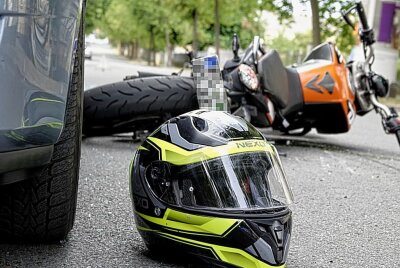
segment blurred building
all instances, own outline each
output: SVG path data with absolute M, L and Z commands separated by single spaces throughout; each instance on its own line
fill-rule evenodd
M 374 29 L 377 42 L 375 46 L 375 62 L 373 66 L 373 70 L 387 77 L 392 82 L 397 80 L 395 79 L 400 79 L 397 75 L 397 63 L 400 47 L 400 0 L 362 0 L 368 16 L 368 22 Z

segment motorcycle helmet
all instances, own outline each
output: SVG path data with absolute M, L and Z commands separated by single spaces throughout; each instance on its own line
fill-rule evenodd
M 187 253 L 195 256 L 208 265 L 220 267 L 283 267 L 287 258 L 292 226 L 291 212 L 288 206 L 292 201 L 292 194 L 286 180 L 278 154 L 274 146 L 268 143 L 261 133 L 253 126 L 243 119 L 224 112 L 198 110 L 178 116 L 167 121 L 149 136 L 137 150 L 130 169 L 130 188 L 137 229 L 148 247 L 170 252 Z

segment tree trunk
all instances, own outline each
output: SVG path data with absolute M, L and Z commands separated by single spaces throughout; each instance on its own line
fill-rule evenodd
M 171 46 L 170 39 L 169 29 L 166 29 L 165 32 L 166 46 L 165 51 L 164 62 L 165 66 L 170 66 L 171 62 L 170 55 Z
M 154 28 L 156 27 L 152 26 L 151 27 L 151 34 L 150 43 L 151 41 L 150 48 L 150 56 L 152 65 L 154 66 L 156 65 L 155 48 L 155 37 Z
M 214 0 L 215 4 L 214 14 L 215 16 L 215 24 L 214 28 L 215 32 L 215 46 L 216 54 L 219 58 L 220 42 L 220 22 L 219 5 L 219 0 Z
M 134 47 L 133 52 L 133 59 L 138 59 L 138 57 L 139 43 L 136 39 L 133 45 L 133 49 Z
M 128 49 L 128 57 L 129 59 L 133 59 L 133 53 L 134 47 L 133 42 L 129 42 Z
M 149 66 L 152 65 L 153 61 L 152 59 L 153 53 L 154 35 L 154 27 L 152 26 L 150 26 L 150 35 L 148 51 L 148 64 Z
M 168 52 L 168 66 L 172 66 L 172 58 L 174 49 L 174 45 L 171 44 Z
M 126 44 L 127 43 L 123 42 L 122 45 L 121 55 L 124 56 L 126 56 Z
M 193 53 L 196 57 L 198 50 L 198 14 L 197 9 L 193 9 L 192 13 L 193 25 L 193 32 L 192 47 Z
M 312 18 L 313 36 L 313 46 L 316 46 L 320 44 L 321 42 L 321 33 L 320 29 L 319 12 L 318 0 L 311 0 Z
M 121 41 L 118 41 L 117 46 L 118 53 L 121 55 L 122 53 L 122 45 Z

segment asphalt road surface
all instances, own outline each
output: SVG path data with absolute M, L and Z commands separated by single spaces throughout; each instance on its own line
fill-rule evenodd
M 277 147 L 282 156 L 282 161 L 295 197 L 295 203 L 292 207 L 294 220 L 293 233 L 287 267 L 400 267 L 400 207 L 399 203 L 400 191 L 400 151 L 395 137 L 384 134 L 378 116 L 372 113 L 364 117 L 358 117 L 351 131 L 342 135 L 320 135 L 313 133 L 301 138 L 293 138 L 287 143 L 271 132 L 265 129 L 266 136 L 273 140 L 278 140 Z M 0 244 L 0 267 L 185 267 L 183 263 L 155 256 L 148 252 L 135 228 L 128 186 L 128 172 L 129 164 L 139 143 L 134 142 L 129 135 L 121 135 L 112 137 L 88 138 L 83 141 L 78 203 L 75 226 L 67 240 L 55 245 Z M 86 87 L 98 85 L 100 81 L 106 83 L 121 79 L 128 71 L 140 68 L 111 54 L 104 55 L 107 65 L 103 72 L 96 61 L 98 55 L 94 54 L 94 60 L 86 63 Z

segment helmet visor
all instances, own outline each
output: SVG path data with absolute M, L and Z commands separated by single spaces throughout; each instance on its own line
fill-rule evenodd
M 287 182 L 278 157 L 275 150 L 264 151 L 240 153 L 232 155 L 226 155 L 192 164 L 181 166 L 170 166 L 169 175 L 170 180 L 163 182 L 164 187 L 151 187 L 152 189 L 157 188 L 155 194 L 164 201 L 170 204 L 181 206 L 192 207 L 199 209 L 260 209 L 285 207 L 292 202 L 292 194 Z

